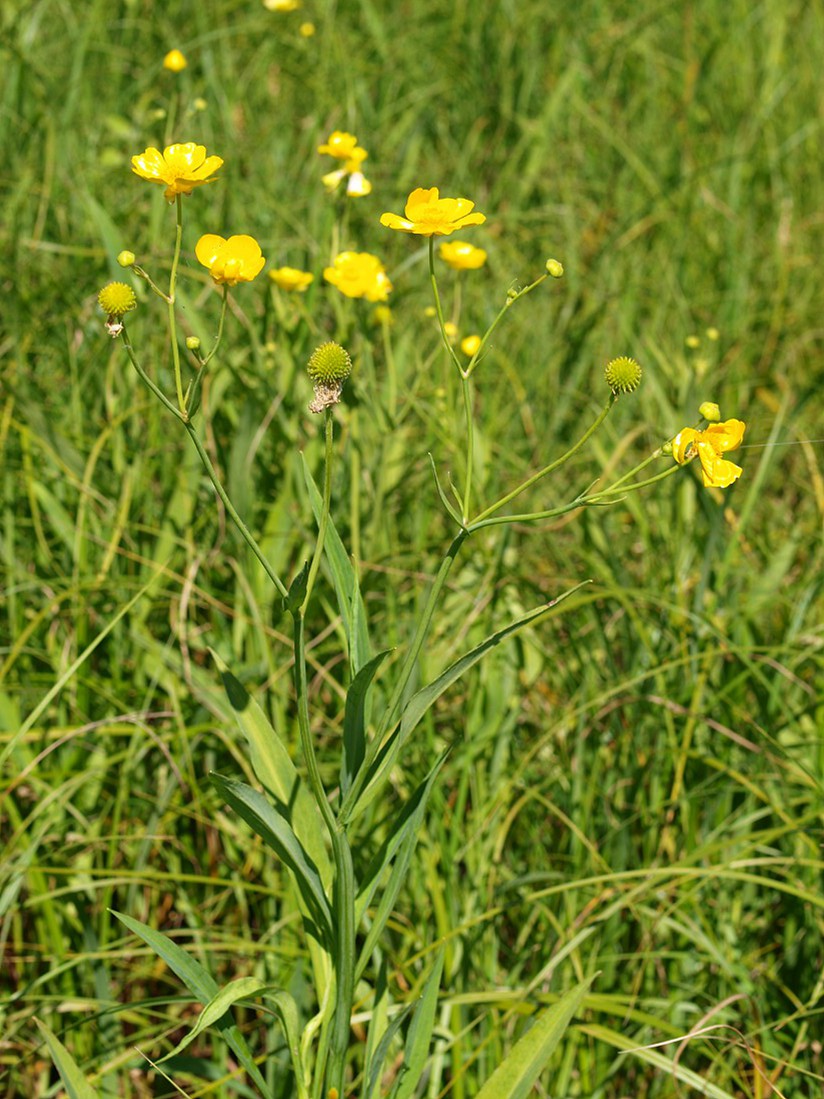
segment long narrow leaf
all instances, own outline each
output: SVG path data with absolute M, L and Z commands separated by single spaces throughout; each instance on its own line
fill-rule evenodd
M 213 977 L 194 959 L 168 937 L 137 920 L 115 910 L 111 910 L 118 920 L 139 937 L 163 960 L 199 1001 L 205 1005 L 219 993 L 219 987 Z M 242 1066 L 264 1096 L 271 1099 L 272 1094 L 261 1075 L 242 1032 L 227 1014 L 214 1023 Z
M 581 983 L 566 993 L 554 1004 L 543 1011 L 527 1032 L 523 1035 L 485 1083 L 477 1094 L 476 1099 L 525 1099 L 559 1043 L 574 1015 L 582 1002 L 594 977 Z
M 367 662 L 358 672 L 348 688 L 345 707 L 343 737 L 343 752 L 341 770 L 341 794 L 345 797 L 365 757 L 366 746 L 367 702 L 373 679 L 390 650 L 385 650 Z
M 392 1042 L 404 1021 L 413 1010 L 414 1004 L 409 1004 L 396 1014 L 387 1027 L 378 1045 L 371 1063 L 368 1067 L 366 1095 L 370 1096 L 377 1089 L 381 1072 L 386 1061 Z
M 325 844 L 326 831 L 319 809 L 306 785 L 301 779 L 282 740 L 259 706 L 216 653 L 211 652 L 221 674 L 228 699 L 239 727 L 248 742 L 254 772 L 261 783 L 276 800 L 282 813 L 287 816 L 295 834 L 315 865 L 326 888 L 331 886 L 332 866 Z
M 49 1049 L 50 1053 L 67 1093 L 69 1099 L 99 1099 L 98 1094 L 92 1087 L 69 1052 L 47 1025 L 35 1017 L 36 1023 Z
M 331 909 L 316 866 L 294 833 L 288 820 L 260 793 L 244 783 L 212 772 L 210 779 L 227 802 L 278 855 L 290 870 L 303 900 L 315 924 L 322 943 L 331 951 L 334 940 Z
M 286 1036 L 300 1096 L 306 1093 L 305 1079 L 300 1051 L 300 1035 L 298 1009 L 292 996 L 278 987 L 254 977 L 243 977 L 232 981 L 214 995 L 205 1006 L 194 1026 L 173 1051 L 163 1057 L 164 1061 L 176 1056 L 184 1050 L 197 1036 L 210 1027 L 216 1025 L 231 1007 L 239 1002 L 261 997 L 272 1004 L 282 1024 Z
M 517 621 L 493 634 L 450 666 L 436 679 L 413 695 L 404 709 L 399 724 L 379 752 L 372 766 L 370 778 L 352 810 L 351 819 L 355 819 L 377 796 L 401 749 L 424 715 L 441 695 L 489 652 L 499 644 L 533 623 L 555 606 L 559 600 L 555 599 L 528 613 Z M 565 598 L 570 592 L 560 598 Z
M 351 670 L 353 677 L 371 657 L 371 648 L 367 628 L 367 622 L 356 572 L 334 525 L 333 518 L 328 516 L 324 552 L 329 564 L 338 604 L 349 646 Z M 315 518 L 319 521 L 322 508 L 322 496 L 302 455 L 305 482 Z
M 356 901 L 356 919 L 359 921 L 370 902 L 380 880 L 387 867 L 392 863 L 392 870 L 362 948 L 356 970 L 356 979 L 360 977 L 379 938 L 390 916 L 406 875 L 415 846 L 427 803 L 436 779 L 448 754 L 448 749 L 440 757 L 403 809 L 390 831 L 389 837 L 371 862 L 364 876 L 364 882 Z
M 391 1093 L 391 1099 L 409 1099 L 413 1094 L 422 1075 L 430 1048 L 444 959 L 444 952 L 441 948 L 426 983 L 423 993 L 415 1008 L 408 1032 L 403 1065 Z

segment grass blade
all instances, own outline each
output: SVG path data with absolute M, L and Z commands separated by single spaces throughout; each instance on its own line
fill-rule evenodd
M 69 1052 L 47 1025 L 35 1017 L 36 1023 L 48 1047 L 52 1058 L 67 1092 L 69 1099 L 98 1099 L 98 1094 L 88 1082 L 77 1064 Z
M 477 1099 L 526 1099 L 539 1075 L 559 1043 L 573 1016 L 580 1006 L 594 977 L 581 983 L 566 993 L 554 1004 L 542 1012 L 534 1024 L 519 1040 L 478 1092 Z

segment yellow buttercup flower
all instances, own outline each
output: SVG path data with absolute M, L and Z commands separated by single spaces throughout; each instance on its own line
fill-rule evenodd
M 178 49 L 171 49 L 165 56 L 163 62 L 163 67 L 176 74 L 180 72 L 187 67 L 187 61 L 183 53 Z
M 381 215 L 380 222 L 383 226 L 400 231 L 423 236 L 448 235 L 459 229 L 485 222 L 486 216 L 479 212 L 473 212 L 474 202 L 465 198 L 440 198 L 438 188 L 417 188 L 409 195 L 405 208 L 405 218 L 389 212 Z
M 672 440 L 672 457 L 680 464 L 685 464 L 697 455 L 701 464 L 704 487 L 728 487 L 742 474 L 742 468 L 723 458 L 723 454 L 740 446 L 746 427 L 745 423 L 735 418 L 723 422 L 711 424 L 702 431 L 684 427 Z
M 305 292 L 314 279 L 314 274 L 290 267 L 285 266 L 280 268 L 270 270 L 267 275 L 281 290 L 288 291 Z
M 393 288 L 382 264 L 377 257 L 369 253 L 358 253 L 348 251 L 337 254 L 332 265 L 324 269 L 324 278 L 346 296 L 353 298 L 364 298 L 373 302 L 385 302 Z
M 461 341 L 460 346 L 461 350 L 467 357 L 472 358 L 477 352 L 481 346 L 482 340 L 479 335 L 475 334 L 466 337 Z
M 250 282 L 259 274 L 265 263 L 259 244 L 249 235 L 236 235 L 226 239 L 216 234 L 206 234 L 199 239 L 195 248 L 195 253 L 200 263 L 209 269 L 212 279 L 217 283 L 233 286 L 240 282 Z
M 487 254 L 485 250 L 476 247 L 470 243 L 461 241 L 448 241 L 440 244 L 440 256 L 448 266 L 456 270 L 470 270 L 477 269 L 483 266 L 487 258 Z
M 356 160 L 358 164 L 367 157 L 366 151 L 358 146 L 356 136 L 347 132 L 334 131 L 323 145 L 318 146 L 318 153 L 332 156 L 342 160 Z
M 281 12 L 285 13 L 294 11 L 299 9 L 300 5 L 300 0 L 263 0 L 264 7 L 271 11 Z
M 307 38 L 314 36 L 316 32 L 316 28 L 314 23 L 308 21 L 301 24 L 299 28 L 299 33 L 302 37 Z
M 196 186 L 215 181 L 211 178 L 223 164 L 223 159 L 215 155 L 207 156 L 205 147 L 192 142 L 167 146 L 162 153 L 154 147 L 149 147 L 142 153 L 131 158 L 133 172 L 145 180 L 166 185 L 165 197 L 171 202 L 177 194 L 190 194 Z
M 318 152 L 344 161 L 343 166 L 324 175 L 322 181 L 328 192 L 334 192 L 343 180 L 347 179 L 347 194 L 354 197 L 362 197 L 371 193 L 372 185 L 361 172 L 361 165 L 368 156 L 367 151 L 358 145 L 355 135 L 335 130 L 326 142 L 318 147 Z

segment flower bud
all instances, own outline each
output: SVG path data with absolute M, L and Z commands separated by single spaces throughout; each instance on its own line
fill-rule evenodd
M 185 343 L 187 349 L 194 352 L 199 350 L 201 342 L 198 336 L 190 336 L 186 338 Z
M 506 299 L 508 305 L 515 300 L 520 292 L 513 288 L 510 288 L 507 292 Z
M 136 261 L 136 256 L 131 250 L 122 250 L 117 257 L 117 262 L 121 267 L 126 268 L 133 266 Z
M 700 345 L 700 338 L 696 335 L 690 335 L 685 338 L 685 344 L 688 348 L 693 349 L 697 349 Z
M 701 416 L 710 423 L 717 422 L 721 420 L 720 410 L 718 404 L 713 402 L 703 402 L 699 407 L 698 411 Z
M 605 369 L 605 378 L 614 395 L 631 393 L 641 382 L 642 372 L 640 365 L 632 357 L 623 356 L 610 360 Z
M 556 259 L 551 258 L 546 261 L 546 272 L 553 278 L 559 279 L 563 277 L 564 271 L 563 265 Z

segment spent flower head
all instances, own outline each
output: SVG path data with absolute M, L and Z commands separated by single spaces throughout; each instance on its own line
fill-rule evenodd
M 314 279 L 314 274 L 287 266 L 275 269 L 269 270 L 268 276 L 279 289 L 292 292 L 305 292 Z
M 165 56 L 163 62 L 163 67 L 168 70 L 176 74 L 186 68 L 188 63 L 186 58 L 182 52 L 178 49 L 171 49 Z
M 742 441 L 746 426 L 744 422 L 737 419 L 730 419 L 726 421 L 711 424 L 701 431 L 690 428 L 683 428 L 672 441 L 672 456 L 678 464 L 685 464 L 697 456 L 701 462 L 703 483 L 705 487 L 729 487 L 743 472 L 741 467 L 723 457 L 726 452 L 738 448 Z
M 474 202 L 465 198 L 439 198 L 439 188 L 417 188 L 410 193 L 405 208 L 405 218 L 390 212 L 381 215 L 380 222 L 385 227 L 412 234 L 430 237 L 450 234 L 459 229 L 485 222 L 485 215 L 474 210 Z
M 375 255 L 368 253 L 358 253 L 348 251 L 337 254 L 332 265 L 324 269 L 324 278 L 346 296 L 353 298 L 364 298 L 372 302 L 385 302 L 393 288 L 382 263 Z
M 195 253 L 200 263 L 209 269 L 212 279 L 217 283 L 233 286 L 240 282 L 250 282 L 259 274 L 265 263 L 260 247 L 255 239 L 247 235 L 234 235 L 227 239 L 215 234 L 206 234 L 199 239 L 195 248 Z
M 223 164 L 223 159 L 215 155 L 207 156 L 206 147 L 192 142 L 168 145 L 161 153 L 157 148 L 149 147 L 144 152 L 131 158 L 133 172 L 143 179 L 166 186 L 165 196 L 170 202 L 179 194 L 190 194 L 196 186 L 213 182 L 213 175 Z
M 441 258 L 448 266 L 456 270 L 471 270 L 478 269 L 485 264 L 487 257 L 486 251 L 467 242 L 454 240 L 456 241 L 446 241 L 441 244 L 439 249 Z

